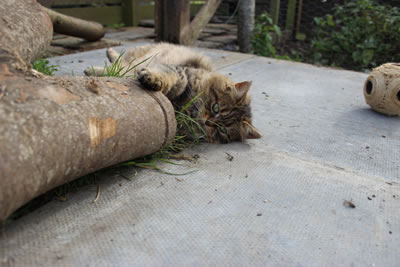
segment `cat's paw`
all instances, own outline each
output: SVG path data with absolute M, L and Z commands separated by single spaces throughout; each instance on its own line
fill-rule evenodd
M 148 89 L 156 91 L 158 91 L 162 90 L 162 82 L 160 78 L 160 77 L 152 72 L 146 68 L 142 68 L 144 69 L 139 70 L 137 74 L 137 77 L 139 81 L 142 85 Z
M 95 76 L 99 77 L 104 75 L 104 68 L 100 67 L 89 67 L 85 69 L 84 72 L 86 76 Z

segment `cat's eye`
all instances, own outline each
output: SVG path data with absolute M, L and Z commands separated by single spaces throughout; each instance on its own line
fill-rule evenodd
M 218 113 L 219 111 L 219 106 L 217 103 L 212 106 L 212 110 L 214 113 Z

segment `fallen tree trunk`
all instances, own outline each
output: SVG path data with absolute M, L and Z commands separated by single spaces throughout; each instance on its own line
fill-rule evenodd
M 172 141 L 174 137 L 176 125 L 173 108 L 168 99 L 161 94 L 144 91 L 132 81 L 104 78 L 76 78 L 72 77 L 39 79 L 27 76 L 4 79 L 4 71 L 0 76 L 2 86 L 0 105 L 0 179 L 0 221 L 4 220 L 14 210 L 33 198 L 57 186 L 94 171 L 125 161 L 153 153 Z M 1 65 L 3 71 L 6 65 Z
M 50 44 L 52 31 L 47 28 L 52 24 L 42 22 L 50 21 L 36 2 L 32 0 L 17 1 L 11 0 L 3 0 L 8 7 L 6 21 L 13 23 L 13 17 L 24 21 L 23 25 L 30 25 L 29 30 L 20 30 L 21 35 L 13 35 L 12 28 L 1 27 L 0 32 L 4 37 L 0 41 L 0 83 L 0 222 L 5 220 L 12 212 L 33 198 L 57 186 L 99 169 L 155 152 L 172 141 L 175 135 L 176 125 L 173 107 L 167 98 L 159 92 L 155 93 L 143 90 L 132 80 L 109 78 L 63 77 L 50 77 L 37 74 L 29 69 L 29 60 L 37 56 L 41 50 Z M 4 9 L 0 9 L 0 18 L 3 14 Z M 17 14 L 26 14 L 25 19 Z
M 53 24 L 54 31 L 58 33 L 76 37 L 82 38 L 89 41 L 95 41 L 99 40 L 103 37 L 105 33 L 104 28 L 100 23 L 89 21 L 84 20 L 61 14 L 55 11 L 48 8 L 42 7 L 48 14 Z

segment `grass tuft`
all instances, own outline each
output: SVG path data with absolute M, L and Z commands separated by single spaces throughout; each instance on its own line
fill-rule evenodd
M 49 61 L 48 60 L 39 58 L 39 59 L 34 60 L 32 63 L 32 68 L 46 75 L 53 76 L 54 74 L 54 72 L 58 71 L 58 65 L 49 65 Z
M 145 59 L 138 63 L 134 64 L 135 58 L 131 60 L 127 66 L 123 66 L 122 63 L 122 59 L 124 52 L 121 52 L 121 53 L 115 61 L 109 64 L 105 60 L 105 65 L 101 76 L 110 77 L 132 77 L 132 75 L 125 76 L 127 75 L 126 74 L 133 70 L 140 65 L 152 58 L 153 57 L 149 57 Z

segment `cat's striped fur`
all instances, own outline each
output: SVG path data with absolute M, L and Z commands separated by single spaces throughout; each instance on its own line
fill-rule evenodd
M 248 93 L 251 83 L 247 81 L 235 84 L 227 77 L 214 71 L 208 58 L 193 50 L 183 46 L 164 43 L 160 43 L 131 49 L 122 55 L 122 65 L 126 66 L 131 63 L 134 58 L 136 63 L 148 59 L 145 63 L 139 66 L 134 71 L 137 78 L 144 87 L 150 90 L 160 91 L 167 96 L 178 110 L 194 97 L 200 95 L 186 112 L 193 118 L 197 119 L 207 135 L 207 141 L 213 143 L 225 143 L 235 141 L 241 141 L 252 138 L 261 138 L 261 134 L 252 124 L 252 117 L 250 104 L 251 100 Z M 115 61 L 120 55 L 114 49 L 108 49 L 107 54 L 111 62 Z

